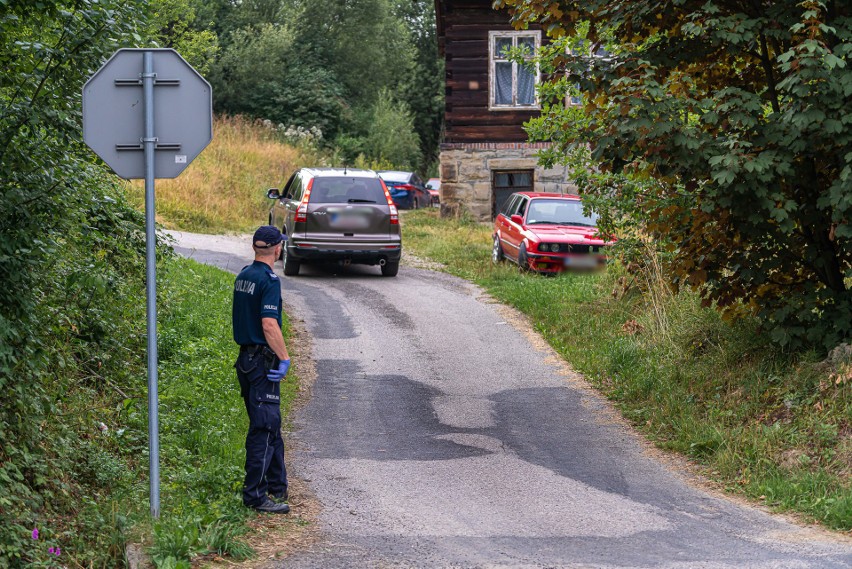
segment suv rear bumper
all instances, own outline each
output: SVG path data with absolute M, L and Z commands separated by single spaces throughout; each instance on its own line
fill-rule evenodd
M 379 264 L 383 260 L 387 262 L 400 262 L 402 247 L 401 242 L 369 243 L 328 243 L 294 240 L 288 248 L 287 255 L 297 260 L 310 262 L 314 261 L 319 262 L 348 261 L 352 263 L 374 265 Z

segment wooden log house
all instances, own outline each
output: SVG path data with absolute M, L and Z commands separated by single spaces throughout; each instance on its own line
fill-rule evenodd
M 525 47 L 535 50 L 546 40 L 540 28 L 518 31 L 510 25 L 508 11 L 492 9 L 492 0 L 435 0 L 439 49 L 445 60 L 445 133 L 440 149 L 441 201 L 443 215 L 456 215 L 464 210 L 483 221 L 493 219 L 509 195 L 516 191 L 541 191 L 565 193 L 574 190 L 564 167 L 545 169 L 537 165 L 535 154 L 545 143 L 528 143 L 523 123 L 538 114 L 540 107 L 534 90 L 540 74 L 507 59 L 504 50 L 509 47 Z

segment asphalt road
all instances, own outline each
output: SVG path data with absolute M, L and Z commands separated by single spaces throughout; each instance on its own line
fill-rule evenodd
M 280 567 L 437 567 L 852 568 L 852 544 L 702 491 L 663 463 L 614 414 L 610 406 L 552 356 L 533 335 L 507 321 L 507 312 L 466 282 L 446 275 L 403 266 L 397 278 L 381 278 L 378 267 L 304 268 L 300 277 L 281 277 L 288 313 L 304 320 L 312 337 L 317 376 L 311 400 L 295 417 L 296 431 L 287 442 L 296 449 L 288 469 L 307 481 L 323 505 L 320 524 L 325 538 L 312 548 L 287 559 Z M 178 234 L 179 252 L 235 272 L 252 259 L 247 239 Z

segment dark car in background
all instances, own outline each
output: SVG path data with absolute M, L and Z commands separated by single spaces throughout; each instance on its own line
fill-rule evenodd
M 430 178 L 426 183 L 426 187 L 430 194 L 432 198 L 432 205 L 440 205 L 440 198 L 441 178 Z
M 518 192 L 509 196 L 494 222 L 492 258 L 495 263 L 508 259 L 518 264 L 520 268 L 541 273 L 557 273 L 567 269 L 593 269 L 604 266 L 607 260 L 607 249 L 613 243 L 598 235 L 595 215 L 585 215 L 580 196 L 549 193 Z
M 382 178 L 387 186 L 394 203 L 401 209 L 416 209 L 431 205 L 432 199 L 423 181 L 417 174 L 412 172 L 392 171 L 377 171 L 378 175 Z
M 379 265 L 384 276 L 397 276 L 402 248 L 397 208 L 385 185 L 375 172 L 367 170 L 324 168 L 302 168 L 293 174 L 282 190 L 274 188 L 267 190 L 267 197 L 274 201 L 269 214 L 269 223 L 281 229 L 288 237 L 282 252 L 284 274 L 289 276 L 298 275 L 302 263 L 334 262 Z

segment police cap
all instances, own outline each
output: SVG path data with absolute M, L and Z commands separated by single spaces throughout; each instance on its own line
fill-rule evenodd
M 253 247 L 262 249 L 266 248 L 270 248 L 280 243 L 287 238 L 281 233 L 277 227 L 269 225 L 265 225 L 258 228 L 253 237 Z

